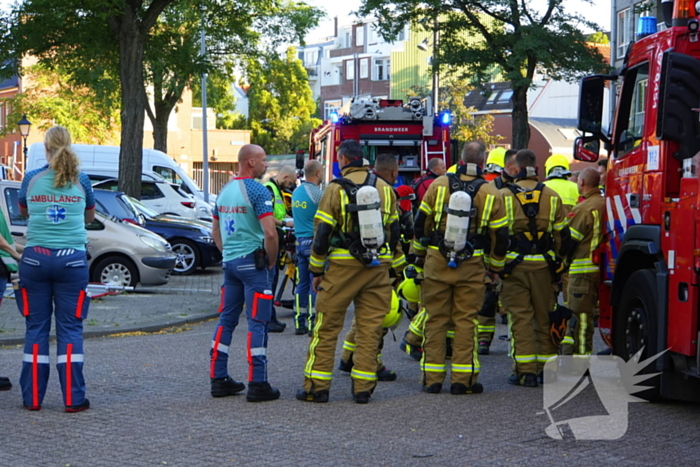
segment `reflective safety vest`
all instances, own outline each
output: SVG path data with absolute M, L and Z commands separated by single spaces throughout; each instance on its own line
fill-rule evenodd
M 577 204 L 579 196 L 578 188 L 576 183 L 560 178 L 551 178 L 542 183 L 555 191 L 561 198 L 566 214 Z
M 287 216 L 287 212 L 283 196 L 279 187 L 273 179 L 272 179 L 263 184 L 272 192 L 273 200 L 273 215 L 275 219 L 280 220 L 284 220 Z

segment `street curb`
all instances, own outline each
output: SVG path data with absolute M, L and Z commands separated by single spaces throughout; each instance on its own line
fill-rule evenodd
M 90 331 L 83 331 L 83 338 L 95 338 L 108 336 L 117 334 L 139 332 L 152 333 L 160 331 L 167 328 L 181 326 L 189 324 L 196 324 L 213 319 L 218 317 L 220 313 L 216 312 L 205 315 L 189 318 L 164 322 L 145 326 L 121 327 L 109 329 Z M 8 346 L 24 344 L 25 338 L 10 337 L 12 338 L 0 338 L 0 346 Z M 56 336 L 51 334 L 50 342 L 56 342 Z

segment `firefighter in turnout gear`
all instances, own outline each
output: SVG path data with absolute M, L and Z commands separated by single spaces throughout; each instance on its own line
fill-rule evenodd
M 325 190 L 315 218 L 315 232 L 309 269 L 314 276 L 313 287 L 317 292 L 316 319 L 304 373 L 304 386 L 295 396 L 301 401 L 328 402 L 337 340 L 342 329 L 347 308 L 354 302 L 356 326 L 354 365 L 351 372 L 353 397 L 357 403 L 368 403 L 377 381 L 377 353 L 382 335 L 383 319 L 391 305 L 391 282 L 389 271 L 400 234 L 399 218 L 396 208 L 396 196 L 391 186 L 370 172 L 363 164 L 363 148 L 356 140 L 345 140 L 338 148 L 338 160 L 343 178 L 332 181 Z
M 536 387 L 543 377 L 541 373 L 547 360 L 556 356 L 558 349 L 552 341 L 549 332 L 550 325 L 549 316 L 555 305 L 555 284 L 564 265 L 560 258 L 565 257 L 569 243 L 570 235 L 560 197 L 551 189 L 538 182 L 536 170 L 536 155 L 528 149 L 517 151 L 516 160 L 519 171 L 513 183 L 501 190 L 508 217 L 510 240 L 507 263 L 501 274 L 503 281 L 501 300 L 509 314 L 512 335 L 510 352 L 514 362 L 514 372 L 508 380 L 510 384 Z
M 486 292 L 486 297 L 483 305 L 477 316 L 478 320 L 478 351 L 479 355 L 488 355 L 490 352 L 490 346 L 492 342 L 496 327 L 496 312 L 499 307 L 499 298 L 500 284 L 494 283 L 489 276 L 485 276 Z M 511 149 L 504 151 L 502 161 L 503 165 L 503 169 L 497 178 L 493 179 L 490 183 L 499 190 L 513 181 L 512 177 L 517 171 L 515 160 L 515 156 L 517 151 Z M 495 150 L 492 150 L 489 156 L 489 161 L 493 154 Z
M 398 176 L 398 163 L 396 157 L 392 154 L 385 153 L 378 156 L 375 162 L 375 174 L 391 186 L 393 186 Z M 343 347 L 339 369 L 345 372 L 351 372 L 353 365 L 353 356 L 356 346 L 355 342 L 356 328 L 356 322 L 354 318 L 350 329 L 344 338 Z M 379 381 L 392 381 L 396 380 L 397 376 L 395 372 L 391 371 L 384 365 L 381 353 L 383 346 L 383 338 L 388 332 L 388 328 L 384 328 L 383 335 L 377 355 L 377 376 Z M 404 269 L 407 265 L 406 258 L 402 248 L 397 248 L 393 258 L 391 267 L 389 271 L 391 279 L 395 280 L 399 277 Z M 400 215 L 399 221 L 403 240 L 403 235 L 410 227 L 410 235 L 412 238 L 413 225 L 412 221 L 413 219 L 409 216 Z M 403 214 L 400 203 L 397 203 L 397 212 Z M 408 212 L 411 212 L 410 202 L 409 200 Z M 410 226 L 404 225 L 404 222 L 410 222 Z M 398 201 L 398 191 L 396 193 Z
M 604 201 L 599 188 L 600 176 L 596 169 L 590 167 L 583 170 L 579 176 L 577 186 L 584 200 L 571 210 L 569 217 L 569 225 L 572 241 L 572 247 L 569 254 L 569 307 L 573 312 L 575 318 L 570 321 L 566 336 L 562 342 L 562 354 L 567 355 L 591 355 L 593 348 L 592 340 L 594 332 L 593 315 L 598 298 L 599 268 L 592 260 L 594 252 L 602 242 L 604 234 L 603 223 Z
M 481 170 L 485 157 L 484 145 L 474 142 L 466 145 L 456 174 L 440 177 L 428 189 L 416 218 L 414 247 L 417 255 L 425 257 L 424 278 L 422 285 L 423 302 L 427 315 L 424 327 L 423 357 L 421 363 L 423 390 L 429 393 L 440 393 L 446 376 L 446 352 L 445 335 L 451 322 L 454 326 L 454 337 L 451 362 L 451 394 L 481 393 L 484 387 L 477 382 L 480 369 L 477 351 L 477 315 L 485 296 L 484 278 L 487 261 L 494 272 L 503 268 L 508 243 L 507 220 L 499 192 L 482 178 Z

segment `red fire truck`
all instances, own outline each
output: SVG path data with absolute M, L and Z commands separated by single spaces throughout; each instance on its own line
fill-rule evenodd
M 374 99 L 369 100 L 354 99 L 343 107 L 322 125 L 312 131 L 310 138 L 309 158 L 320 160 L 324 164 L 326 182 L 340 175 L 337 158 L 337 148 L 343 141 L 351 139 L 359 141 L 364 147 L 367 160 L 372 166 L 377 155 L 388 152 L 398 156 L 399 174 L 403 183 L 408 184 L 427 168 L 428 160 L 437 157 L 443 158 L 447 167 L 452 163 L 450 143 L 450 114 L 446 112 L 433 116 L 429 99 L 425 101 L 415 98 L 405 104 L 400 100 Z
M 585 135 L 575 140 L 576 159 L 592 162 L 597 160 L 601 141 L 608 152 L 609 162 L 605 180 L 606 238 L 597 255 L 600 272 L 600 332 L 615 354 L 627 360 L 643 348 L 642 359 L 667 351 L 645 368 L 644 372 L 660 374 L 646 382 L 652 388 L 641 394 L 646 398 L 666 397 L 687 400 L 700 400 L 700 330 L 698 324 L 700 300 L 700 181 L 698 174 L 700 143 L 700 69 L 699 2 L 686 0 L 663 1 L 666 29 L 656 32 L 656 18 L 641 18 L 636 42 L 628 48 L 622 68 L 609 76 L 588 76 L 582 80 L 578 127 Z M 602 130 L 603 95 L 612 80 L 620 87 L 610 132 Z

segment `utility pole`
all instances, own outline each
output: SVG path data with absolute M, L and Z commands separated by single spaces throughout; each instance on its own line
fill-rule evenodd
M 202 95 L 201 99 L 202 103 L 202 125 L 203 147 L 202 186 L 204 199 L 206 203 L 209 203 L 209 183 L 208 150 L 207 119 L 207 82 L 208 74 L 205 70 L 202 74 Z M 202 13 L 201 46 L 201 55 L 202 63 L 206 64 L 206 51 L 205 28 L 205 20 L 204 13 Z

